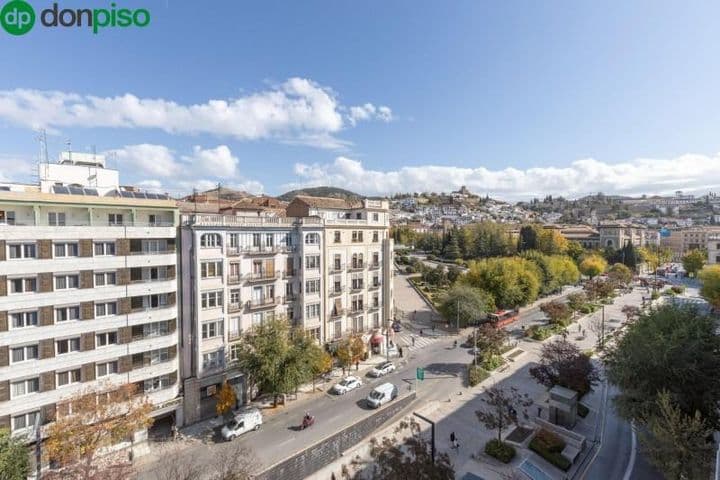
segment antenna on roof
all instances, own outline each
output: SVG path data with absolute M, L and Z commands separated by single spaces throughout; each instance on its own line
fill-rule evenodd
M 40 147 L 39 156 L 39 163 L 49 163 L 47 146 L 47 142 L 46 133 L 45 129 L 41 129 L 38 133 L 37 139 L 39 142 L 39 149 Z
M 72 163 L 72 146 L 71 139 L 67 139 L 65 143 L 66 143 L 68 154 L 68 158 L 71 163 Z

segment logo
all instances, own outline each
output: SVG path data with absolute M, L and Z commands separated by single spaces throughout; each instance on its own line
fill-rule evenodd
M 5 5 L 0 12 L 0 23 L 5 31 L 12 35 L 18 36 L 26 34 L 32 29 L 35 22 L 35 12 L 32 6 L 23 0 L 12 0 Z
M 51 8 L 45 8 L 39 12 L 39 21 L 42 26 L 48 28 L 71 27 L 86 27 L 91 29 L 94 35 L 101 29 L 108 28 L 146 27 L 150 22 L 150 12 L 146 9 L 136 9 L 118 8 L 116 3 L 111 3 L 110 8 L 90 9 L 79 9 L 61 8 L 56 1 Z M 9 33 L 17 36 L 26 34 L 32 29 L 36 18 L 35 11 L 31 5 L 24 0 L 10 0 L 0 11 L 0 22 L 5 30 Z

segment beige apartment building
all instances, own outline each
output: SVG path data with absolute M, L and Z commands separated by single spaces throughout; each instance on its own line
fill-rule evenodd
M 709 240 L 709 236 L 720 234 L 720 227 L 699 226 L 690 228 L 674 230 L 670 230 L 670 235 L 661 239 L 661 245 L 668 248 L 673 252 L 673 261 L 680 261 L 685 254 L 694 249 L 701 249 L 708 248 Z
M 178 379 L 177 287 L 175 242 L 178 213 L 175 202 L 162 195 L 149 194 L 119 186 L 118 172 L 105 168 L 104 157 L 97 155 L 63 153 L 58 164 L 40 164 L 40 185 L 0 184 L 0 427 L 8 427 L 14 435 L 36 435 L 36 425 L 44 425 L 68 411 L 67 400 L 79 392 L 91 389 L 110 389 L 119 385 L 132 383 L 154 403 L 154 417 L 172 416 L 181 424 L 182 413 Z

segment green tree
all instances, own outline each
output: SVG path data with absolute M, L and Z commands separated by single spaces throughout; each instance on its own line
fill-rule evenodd
M 706 262 L 707 258 L 707 253 L 703 250 L 699 249 L 695 249 L 688 252 L 682 259 L 683 267 L 690 277 L 695 277 L 697 273 L 702 269 Z
M 459 317 L 460 328 L 464 328 L 468 325 L 484 320 L 488 313 L 495 311 L 495 305 L 492 296 L 486 292 L 468 285 L 458 284 L 449 289 L 442 298 L 439 310 L 451 325 L 455 325 Z
M 564 327 L 569 325 L 572 314 L 571 308 L 563 302 L 556 300 L 544 303 L 540 307 L 541 311 L 548 317 L 550 323 L 560 325 Z
M 461 258 L 461 253 L 458 240 L 458 234 L 456 229 L 450 233 L 449 241 L 445 249 L 445 257 L 451 260 Z
M 655 272 L 662 265 L 668 262 L 672 259 L 672 252 L 667 248 L 656 245 L 650 245 L 638 249 L 641 260 L 646 263 L 652 272 Z
M 653 418 L 661 417 L 657 402 L 658 392 L 667 391 L 673 403 L 688 415 L 694 415 L 697 410 L 713 429 L 718 429 L 718 407 L 720 403 L 720 338 L 716 333 L 715 321 L 710 317 L 700 314 L 695 308 L 666 305 L 641 315 L 639 319 L 627 327 L 626 332 L 610 350 L 605 358 L 608 379 L 622 390 L 616 398 L 617 409 L 623 417 L 646 424 Z
M 538 296 L 542 279 L 542 273 L 535 263 L 519 257 L 509 257 L 507 258 L 496 258 L 470 262 L 468 272 L 461 278 L 461 282 L 486 291 L 493 296 L 498 307 L 509 308 L 524 305 L 535 300 Z
M 572 258 L 577 264 L 585 253 L 585 249 L 579 242 L 573 241 L 569 241 L 566 250 L 566 254 Z
M 608 279 L 614 282 L 618 285 L 625 286 L 631 282 L 633 277 L 633 274 L 629 267 L 622 263 L 616 263 L 608 270 Z
M 549 255 L 562 255 L 566 253 L 568 246 L 568 241 L 557 229 L 551 228 L 544 228 L 539 230 L 537 237 L 537 249 L 543 253 Z
M 640 440 L 641 446 L 648 458 L 663 474 L 665 478 L 675 480 L 709 478 L 712 470 L 712 462 L 714 458 L 714 446 L 708 439 L 712 437 L 713 429 L 704 420 L 698 410 L 691 415 L 684 412 L 672 402 L 672 396 L 666 390 L 657 395 L 656 406 L 659 416 L 652 417 L 648 423 L 647 429 L 640 429 Z
M 565 340 L 560 339 L 543 345 L 540 361 L 537 365 L 530 368 L 529 373 L 541 384 L 549 388 L 558 385 L 574 390 L 582 396 L 590 392 L 600 379 L 599 373 L 588 356 L 582 353 L 577 346 Z
M 702 284 L 700 291 L 701 296 L 711 304 L 714 309 L 720 309 L 720 265 L 708 265 L 701 270 L 698 276 Z
M 477 259 L 501 256 L 507 256 L 513 253 L 515 249 L 513 242 L 507 230 L 504 225 L 493 222 L 481 222 L 468 229 L 470 233 L 472 246 L 470 254 L 470 257 Z
M 0 429 L 0 478 L 4 480 L 25 480 L 29 473 L 29 452 L 21 440 L 16 437 L 12 437 L 8 429 Z
M 520 252 L 527 250 L 538 250 L 538 238 L 537 227 L 530 225 L 526 225 L 521 228 L 519 233 L 518 250 Z
M 574 311 L 579 311 L 588 301 L 587 297 L 584 293 L 580 292 L 575 292 L 567 295 L 567 304 L 570 309 Z
M 598 255 L 589 255 L 584 258 L 579 265 L 579 269 L 582 274 L 592 278 L 604 272 L 607 267 L 607 263 L 604 258 Z
M 491 323 L 483 323 L 478 329 L 476 335 L 471 335 L 468 337 L 469 343 L 475 343 L 475 346 L 480 350 L 480 355 L 483 360 L 488 359 L 493 356 L 500 355 L 502 348 L 507 340 L 508 334 L 503 328 L 495 328 Z

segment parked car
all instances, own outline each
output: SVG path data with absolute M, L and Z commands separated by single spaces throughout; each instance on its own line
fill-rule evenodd
M 368 405 L 372 408 L 378 408 L 382 405 L 394 399 L 398 396 L 398 389 L 393 383 L 385 383 L 380 385 L 371 391 L 367 398 Z
M 395 371 L 396 368 L 392 362 L 384 362 L 379 364 L 372 369 L 369 374 L 374 377 L 380 377 L 388 374 L 391 372 Z
M 251 430 L 258 430 L 263 422 L 261 412 L 257 409 L 254 408 L 237 413 L 232 420 L 226 423 L 221 430 L 221 434 L 224 440 L 230 441 Z
M 339 395 L 342 395 L 354 389 L 361 387 L 362 383 L 360 379 L 354 376 L 347 376 L 339 382 L 332 387 L 332 392 Z

